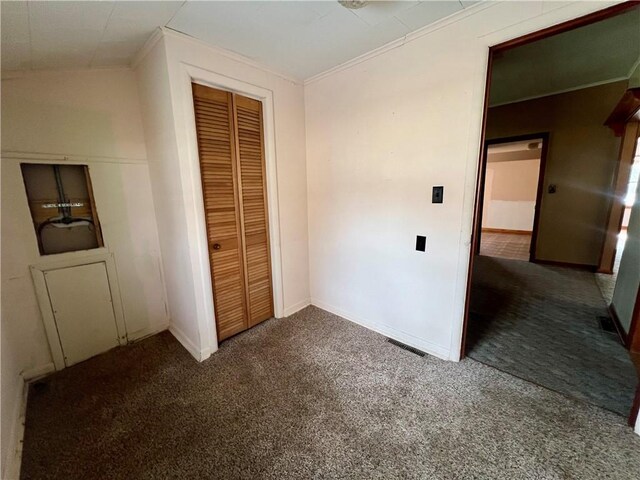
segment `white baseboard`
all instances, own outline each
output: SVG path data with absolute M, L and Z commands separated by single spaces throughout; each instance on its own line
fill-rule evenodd
M 157 334 L 170 328 L 169 322 L 165 322 L 158 325 L 153 325 L 144 329 L 137 331 L 127 335 L 128 341 L 131 342 L 137 342 L 153 335 Z
M 292 315 L 305 308 L 310 305 L 311 305 L 311 300 L 309 299 L 305 299 L 301 301 L 284 309 L 284 317 L 287 317 Z
M 169 330 L 172 334 L 193 357 L 199 362 L 206 360 L 211 354 L 210 349 L 201 349 L 194 344 L 181 330 L 174 325 L 170 325 Z
M 449 349 L 428 341 L 385 325 L 376 324 L 359 318 L 347 312 L 319 300 L 315 299 L 311 299 L 311 304 L 366 328 L 403 343 L 424 352 L 444 360 L 450 360 L 450 354 Z
M 51 373 L 55 372 L 55 365 L 51 362 L 31 369 L 25 370 L 21 373 L 24 382 L 29 382 L 38 379 L 47 375 Z

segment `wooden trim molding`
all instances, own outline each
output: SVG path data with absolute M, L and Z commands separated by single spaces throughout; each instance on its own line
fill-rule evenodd
M 626 344 L 628 349 L 632 352 L 636 353 L 640 353 L 640 285 L 637 291 L 633 313 Z
M 604 125 L 610 127 L 614 132 L 615 136 L 622 136 L 625 130 L 626 123 L 632 120 L 636 115 L 640 114 L 640 87 L 636 88 L 632 88 L 627 90 L 605 122 Z
M 553 26 L 495 45 L 492 49 L 494 53 L 501 52 L 530 43 L 540 40 L 581 27 L 592 24 L 631 10 L 640 6 L 640 1 L 633 0 L 617 4 L 612 6 Z
M 640 409 L 640 381 L 637 386 L 633 403 L 628 420 L 628 424 L 630 427 L 634 427 L 636 423 Z

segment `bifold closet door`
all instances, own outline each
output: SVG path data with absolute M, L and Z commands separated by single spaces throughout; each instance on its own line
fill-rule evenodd
M 269 248 L 262 113 L 261 102 L 235 94 L 193 84 L 194 104 L 211 268 L 218 339 L 223 340 L 273 316 L 270 255 Z
M 245 248 L 245 264 L 248 299 L 249 326 L 253 326 L 273 316 L 272 293 L 266 191 L 266 178 L 264 152 L 262 102 L 234 94 L 235 123 L 237 134 L 237 149 L 239 162 L 240 180 L 242 225 Z
M 236 146 L 233 124 L 233 113 L 232 94 L 199 85 L 193 83 L 193 90 L 196 125 L 208 242 L 218 340 L 223 340 L 248 328 L 241 227 L 238 200 Z

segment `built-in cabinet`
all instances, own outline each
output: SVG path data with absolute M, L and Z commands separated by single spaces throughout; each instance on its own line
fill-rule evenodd
M 91 253 L 89 254 L 74 254 L 66 258 L 31 266 L 31 271 L 54 363 L 57 370 L 70 366 L 116 347 L 127 343 L 127 335 L 114 261 L 111 253 Z

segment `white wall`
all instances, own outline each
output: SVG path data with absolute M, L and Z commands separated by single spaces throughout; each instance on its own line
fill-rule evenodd
M 135 76 L 129 69 L 98 70 L 15 74 L 2 80 L 2 259 L 2 458 L 6 459 L 9 434 L 14 422 L 21 378 L 51 370 L 53 364 L 28 265 L 79 255 L 72 253 L 40 257 L 20 170 L 20 162 L 82 163 L 88 164 L 106 249 L 114 255 L 129 340 L 167 328 L 168 322 L 158 240 Z
M 273 223 L 269 226 L 278 230 L 279 243 L 271 246 L 281 255 L 282 298 L 275 300 L 282 304 L 282 315 L 289 315 L 309 303 L 307 203 L 305 153 L 304 98 L 302 85 L 265 70 L 227 52 L 221 51 L 179 34 L 164 30 L 158 36 L 159 40 L 142 53 L 137 69 L 153 186 L 172 316 L 172 332 L 201 361 L 217 348 L 212 305 L 212 296 L 202 204 L 202 195 L 196 158 L 194 163 L 192 106 L 189 71 L 197 70 L 204 76 L 214 77 L 222 89 L 227 85 L 238 85 L 238 92 L 243 88 L 256 89 L 267 93 L 272 101 L 265 113 L 265 122 L 273 125 L 275 142 L 272 146 L 275 164 L 270 166 L 269 148 L 267 146 L 267 169 L 275 173 L 268 189 L 277 188 L 278 196 L 269 204 L 279 219 L 279 226 Z
M 482 223 L 482 228 L 510 230 L 532 231 L 534 219 L 540 160 L 515 160 L 511 161 L 488 162 L 485 175 L 485 184 Z
M 489 46 L 607 6 L 607 2 L 503 2 L 478 5 L 451 19 L 444 20 L 395 44 L 308 83 L 305 88 L 306 110 L 311 294 L 313 303 L 441 357 L 458 359 L 461 336 L 487 61 Z M 432 185 L 444 185 L 444 204 L 430 204 Z M 415 236 L 427 235 L 427 253 L 415 252 Z

